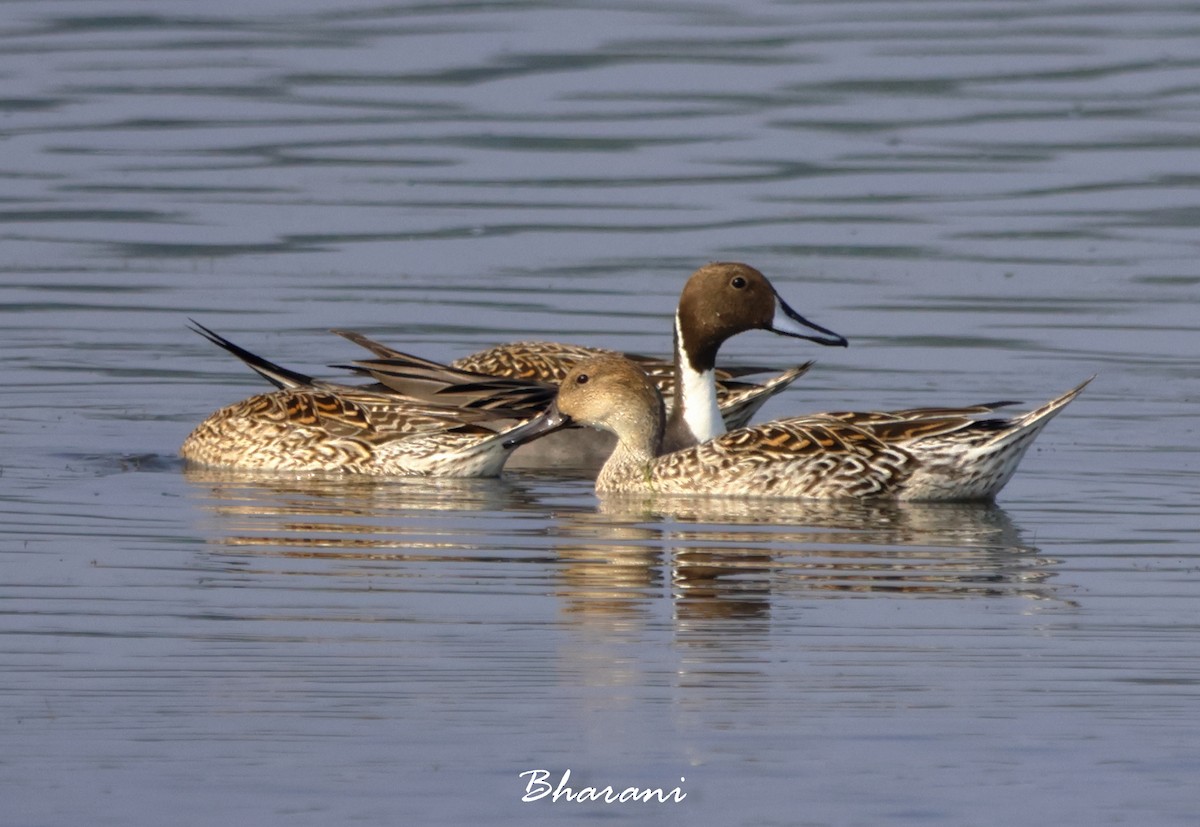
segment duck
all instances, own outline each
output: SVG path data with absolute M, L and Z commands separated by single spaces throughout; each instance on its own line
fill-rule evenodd
M 490 393 L 477 393 L 475 407 L 434 403 L 402 397 L 387 388 L 350 385 L 319 380 L 261 357 L 193 321 L 194 330 L 234 355 L 276 386 L 276 391 L 260 393 L 217 410 L 197 425 L 184 441 L 179 452 L 189 464 L 213 468 L 305 474 L 336 473 L 381 476 L 488 477 L 498 476 L 514 447 L 506 442 L 507 433 L 527 420 L 531 389 L 527 383 L 494 382 Z
M 786 389 L 813 366 L 811 361 L 788 368 L 759 384 L 743 380 L 746 376 L 768 372 L 768 368 L 752 366 L 716 367 L 718 349 L 734 335 L 757 329 L 833 347 L 848 347 L 847 338 L 805 318 L 788 304 L 762 272 L 743 262 L 711 262 L 694 271 L 683 288 L 674 318 L 674 355 L 668 360 L 560 342 L 520 341 L 494 346 L 445 365 L 399 351 L 350 330 L 333 331 L 375 354 L 375 359 L 355 361 L 347 367 L 405 395 L 430 400 L 467 399 L 477 390 L 491 391 L 489 380 L 496 377 L 539 384 L 551 395 L 575 364 L 593 357 L 621 355 L 637 363 L 651 377 L 669 402 L 664 444 L 672 450 L 695 445 L 749 422 L 766 401 Z M 611 438 L 582 438 L 574 434 L 555 443 L 554 451 L 541 444 L 541 457 L 522 464 L 533 466 L 544 464 L 597 469 L 615 445 Z
M 687 494 L 741 497 L 835 499 L 888 498 L 921 502 L 991 501 L 1012 476 L 1023 455 L 1048 422 L 1083 391 L 1091 378 L 1043 405 L 1024 414 L 1008 417 L 995 414 L 998 409 L 1017 403 L 1005 401 L 960 408 L 921 408 L 876 412 L 830 412 L 787 418 L 728 431 L 697 445 L 673 451 L 664 448 L 665 406 L 657 387 L 635 363 L 618 356 L 603 355 L 578 364 L 565 375 L 555 399 L 544 413 L 508 433 L 509 443 L 529 441 L 573 423 L 614 433 L 618 444 L 595 478 L 595 490 L 601 494 Z

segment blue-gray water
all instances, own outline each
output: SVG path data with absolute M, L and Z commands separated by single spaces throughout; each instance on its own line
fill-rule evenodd
M 1197 402 L 1200 397 L 1200 10 L 1181 1 L 592 3 L 17 2 L 0 6 L 0 314 L 0 819 L 6 826 L 567 823 L 609 816 L 631 823 L 852 825 L 1191 824 L 1200 805 L 1200 497 Z M 845 352 L 749 333 L 727 346 L 726 359 L 785 365 L 818 356 L 818 369 L 763 413 L 1049 398 L 1095 372 L 1099 378 L 1041 437 L 994 509 L 676 503 L 652 513 L 597 502 L 585 481 L 526 474 L 473 482 L 251 480 L 184 469 L 174 452 L 194 423 L 263 383 L 184 327 L 189 315 L 263 354 L 316 374 L 356 353 L 326 329 L 345 326 L 447 360 L 494 342 L 530 336 L 665 353 L 674 301 L 688 272 L 710 259 L 743 259 L 763 269 L 798 310 L 853 339 Z M 522 803 L 521 771 L 571 769 L 573 786 L 683 787 L 679 805 Z

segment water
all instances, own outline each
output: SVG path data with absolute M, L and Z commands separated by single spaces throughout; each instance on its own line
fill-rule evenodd
M 399 824 L 558 823 L 612 817 L 695 824 L 1192 824 L 1200 753 L 1197 363 L 1200 13 L 1189 3 L 986 2 L 326 4 L 286 3 L 7 2 L 0 13 L 0 391 L 6 410 L 0 458 L 0 821 L 15 825 Z M 598 503 L 585 481 L 518 472 L 496 481 L 317 481 L 240 478 L 185 469 L 174 456 L 188 429 L 212 410 L 262 387 L 243 367 L 184 329 L 191 316 L 265 355 L 318 374 L 355 352 L 325 330 L 345 326 L 435 358 L 450 359 L 496 341 L 539 336 L 655 353 L 669 348 L 668 318 L 686 274 L 708 259 L 743 259 L 763 269 L 801 313 L 852 338 L 839 353 L 752 333 L 731 342 L 725 358 L 782 365 L 819 356 L 818 369 L 763 412 L 1047 399 L 1095 372 L 1099 378 L 1041 437 L 995 508 Z M 521 803 L 523 771 L 540 768 L 581 786 L 682 787 L 680 804 Z

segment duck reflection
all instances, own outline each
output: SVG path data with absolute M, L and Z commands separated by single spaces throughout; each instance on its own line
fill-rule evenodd
M 665 582 L 661 528 L 657 526 L 610 519 L 594 511 L 570 511 L 560 513 L 556 532 L 555 553 L 558 562 L 557 593 L 564 599 L 564 612 L 580 617 L 596 616 L 626 619 L 643 614 L 652 600 L 662 596 Z
M 566 611 L 581 617 L 602 608 L 591 603 L 587 596 L 620 583 L 625 607 L 642 606 L 642 597 L 671 595 L 675 612 L 709 614 L 724 617 L 749 617 L 766 614 L 768 591 L 755 583 L 755 570 L 766 571 L 770 568 L 769 553 L 741 547 L 730 556 L 715 548 L 696 555 L 692 549 L 676 545 L 677 535 L 661 515 L 635 508 L 612 510 L 604 503 L 596 510 L 560 514 L 560 541 L 555 549 L 563 566 L 563 577 L 575 587 L 564 594 Z
M 515 574 L 512 568 L 489 570 L 490 579 L 510 577 L 524 588 L 543 588 L 558 596 L 566 617 L 623 623 L 661 613 L 665 595 L 676 623 L 767 618 L 773 600 L 859 594 L 937 597 L 1016 596 L 1035 599 L 1054 598 L 1052 562 L 1025 541 L 1005 510 L 993 504 L 747 500 L 688 497 L 608 497 L 594 505 L 586 483 L 526 479 L 482 480 L 254 476 L 239 472 L 189 468 L 186 472 L 213 524 L 208 536 L 231 551 L 270 557 L 441 563 L 528 564 Z M 456 577 L 453 568 L 426 569 L 428 579 Z M 413 576 L 399 567 L 387 572 L 374 565 L 371 575 Z
M 535 501 L 521 490 L 496 479 L 376 478 L 342 475 L 285 475 L 187 466 L 185 473 L 203 510 L 212 517 L 206 532 L 215 544 L 286 557 L 322 557 L 344 559 L 454 559 L 453 551 L 469 552 L 459 557 L 478 557 L 470 552 L 485 547 L 490 515 L 528 510 Z M 465 514 L 473 518 L 466 524 L 454 519 Z
M 626 521 L 638 517 L 659 521 L 673 559 L 673 580 L 677 598 L 701 594 L 745 599 L 746 594 L 810 594 L 865 592 L 952 597 L 1017 595 L 1034 598 L 1050 597 L 1051 560 L 1039 556 L 1038 549 L 1026 542 L 1006 511 L 994 504 L 747 500 L 659 497 L 607 499 L 600 505 L 604 514 Z

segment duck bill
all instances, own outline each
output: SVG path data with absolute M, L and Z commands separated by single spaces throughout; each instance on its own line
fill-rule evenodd
M 826 346 L 848 347 L 848 342 L 846 338 L 806 319 L 789 306 L 783 299 L 776 296 L 776 311 L 767 329 L 775 333 L 805 339 Z M 813 335 L 814 331 L 824 335 Z
M 572 424 L 571 418 L 559 411 L 556 402 L 552 402 L 550 406 L 542 413 L 506 432 L 503 446 L 507 449 L 512 449 L 519 446 L 566 427 Z

